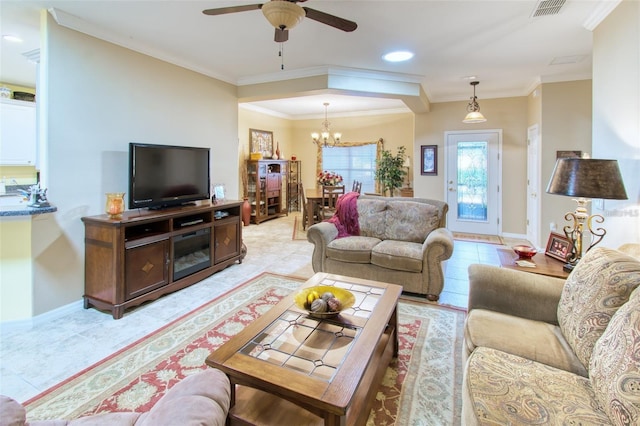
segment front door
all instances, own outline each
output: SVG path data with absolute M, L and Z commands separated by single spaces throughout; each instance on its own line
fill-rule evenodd
M 501 168 L 500 154 L 502 130 L 488 130 L 486 131 L 457 131 L 445 132 L 446 158 L 446 196 L 449 209 L 447 220 L 447 226 L 451 231 L 490 235 L 499 235 L 501 231 L 499 216 L 501 201 L 500 190 Z

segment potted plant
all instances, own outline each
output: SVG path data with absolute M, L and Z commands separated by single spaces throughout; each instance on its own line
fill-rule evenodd
M 404 182 L 404 178 L 407 173 L 404 166 L 406 148 L 404 146 L 400 146 L 396 155 L 392 155 L 391 151 L 382 150 L 380 159 L 377 164 L 377 168 L 375 174 L 375 178 L 381 185 L 383 195 L 386 195 L 389 191 L 389 196 L 393 196 L 396 189 L 401 187 Z

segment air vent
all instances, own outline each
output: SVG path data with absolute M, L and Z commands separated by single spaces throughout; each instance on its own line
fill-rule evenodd
M 537 17 L 553 15 L 559 14 L 566 1 L 567 0 L 540 0 L 537 4 L 532 15 L 533 18 Z

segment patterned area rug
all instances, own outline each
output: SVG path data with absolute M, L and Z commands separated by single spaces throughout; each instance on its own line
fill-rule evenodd
M 503 245 L 504 243 L 503 239 L 499 236 L 489 235 L 475 234 L 467 233 L 453 232 L 454 240 L 465 241 L 480 243 L 486 243 L 490 244 Z
M 303 280 L 265 273 L 247 282 L 234 291 L 215 299 L 32 399 L 25 403 L 28 421 L 63 418 L 68 419 L 104 412 L 125 411 L 147 411 L 174 385 L 184 377 L 206 368 L 204 361 L 209 354 L 284 297 L 297 289 Z M 387 370 L 367 425 L 460 425 L 461 399 L 460 393 L 462 378 L 461 358 L 462 330 L 465 312 L 402 299 L 399 305 L 399 325 L 400 349 L 398 358 L 394 359 Z

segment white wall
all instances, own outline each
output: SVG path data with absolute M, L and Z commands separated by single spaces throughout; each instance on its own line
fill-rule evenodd
M 629 201 L 604 200 L 604 210 L 593 208 L 591 212 L 601 214 L 606 218 L 602 225 L 608 232 L 601 244 L 610 247 L 617 247 L 623 243 L 632 242 L 640 243 L 640 3 L 636 0 L 625 0 L 594 30 L 593 65 L 593 158 L 612 158 L 618 160 Z
M 212 183 L 224 183 L 229 194 L 238 194 L 237 164 L 238 152 L 238 115 L 236 87 L 60 26 L 47 14 L 44 34 L 39 97 L 49 100 L 42 112 L 45 131 L 42 143 L 47 156 L 43 169 L 43 179 L 48 189 L 48 198 L 58 209 L 54 222 L 41 231 L 43 238 L 35 262 L 34 315 L 81 299 L 84 288 L 84 229 L 80 217 L 104 213 L 105 192 L 127 192 L 128 143 L 133 141 L 151 143 L 211 147 L 212 163 Z

